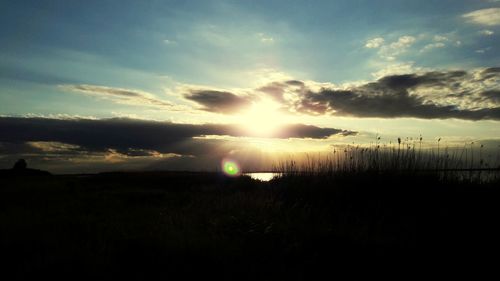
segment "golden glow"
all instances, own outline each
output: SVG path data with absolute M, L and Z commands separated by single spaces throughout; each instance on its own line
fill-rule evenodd
M 266 99 L 267 100 L 262 100 L 253 104 L 249 110 L 245 111 L 238 115 L 238 123 L 242 125 L 244 130 L 248 131 L 252 136 L 259 137 L 272 137 L 277 135 L 281 130 L 283 125 L 287 123 L 287 116 L 280 111 L 280 105 L 272 100 Z

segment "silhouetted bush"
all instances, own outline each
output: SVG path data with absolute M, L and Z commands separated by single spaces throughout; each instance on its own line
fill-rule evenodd
M 25 170 L 27 167 L 27 163 L 24 159 L 20 159 L 17 161 L 16 162 L 13 167 L 14 170 Z

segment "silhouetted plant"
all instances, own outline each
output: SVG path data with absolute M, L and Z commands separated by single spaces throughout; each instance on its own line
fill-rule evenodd
M 24 159 L 20 159 L 17 161 L 16 162 L 13 167 L 14 170 L 23 170 L 27 168 L 27 163 Z
M 334 147 L 332 152 L 314 157 L 307 155 L 304 162 L 282 163 L 275 168 L 275 172 L 280 172 L 286 175 L 325 175 L 332 176 L 349 173 L 357 174 L 367 172 L 381 173 L 394 172 L 407 174 L 424 173 L 429 174 L 431 171 L 444 180 L 454 180 L 481 181 L 487 178 L 494 179 L 498 177 L 498 171 L 486 167 L 497 167 L 499 163 L 486 163 L 482 150 L 485 145 L 481 145 L 479 151 L 474 151 L 473 142 L 463 148 L 455 147 L 441 147 L 440 143 L 443 138 L 438 138 L 435 143 L 435 148 L 431 147 L 423 148 L 421 135 L 418 139 L 408 138 L 397 138 L 397 151 L 392 145 L 388 146 L 380 143 L 381 136 L 377 135 L 375 142 L 366 147 L 354 146 L 349 145 Z M 479 161 L 474 161 L 474 153 L 479 153 Z M 344 153 L 336 153 L 340 150 Z M 492 171 L 482 171 L 488 169 Z

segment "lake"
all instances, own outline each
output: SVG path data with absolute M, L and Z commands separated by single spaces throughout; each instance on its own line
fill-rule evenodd
M 275 177 L 276 177 L 282 174 L 280 173 L 261 172 L 257 172 L 253 173 L 245 173 L 243 174 L 249 176 L 253 179 L 261 181 L 269 181 Z

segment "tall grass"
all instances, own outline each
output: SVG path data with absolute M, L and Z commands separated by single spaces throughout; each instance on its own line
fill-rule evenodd
M 441 137 L 433 144 L 423 146 L 423 139 L 420 135 L 418 139 L 408 138 L 404 139 L 398 138 L 397 142 L 381 143 L 381 137 L 377 136 L 376 141 L 368 145 L 357 145 L 353 144 L 332 147 L 332 150 L 326 153 L 314 155 L 308 155 L 301 161 L 290 160 L 281 162 L 274 166 L 274 171 L 287 176 L 309 175 L 320 176 L 330 176 L 371 172 L 372 173 L 403 173 L 407 174 L 432 173 L 438 175 L 445 180 L 462 180 L 475 181 L 494 180 L 498 179 L 500 170 L 500 153 L 498 147 L 494 158 L 491 152 L 486 154 L 484 144 L 477 145 L 473 142 L 466 143 L 462 146 L 441 146 Z

